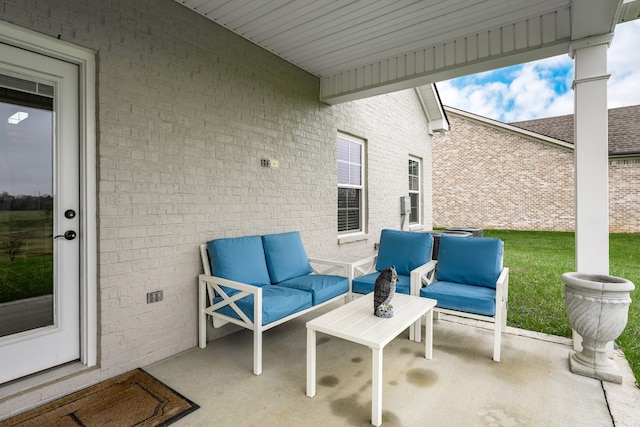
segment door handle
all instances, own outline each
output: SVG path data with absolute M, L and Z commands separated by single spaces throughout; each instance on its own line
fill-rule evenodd
M 77 236 L 76 232 L 72 230 L 68 230 L 63 234 L 54 236 L 53 238 L 56 239 L 62 237 L 63 237 L 67 240 L 74 240 Z

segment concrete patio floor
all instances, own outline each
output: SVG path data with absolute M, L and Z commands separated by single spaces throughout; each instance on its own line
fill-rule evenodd
M 511 328 L 503 335 L 502 362 L 492 362 L 492 334 L 490 330 L 447 317 L 434 322 L 433 360 L 424 359 L 424 344 L 410 341 L 406 331 L 384 348 L 383 400 L 383 426 L 640 426 L 640 393 L 626 359 L 617 351 L 613 359 L 624 376 L 622 386 L 573 374 L 569 371 L 568 358 L 571 340 Z M 317 395 L 313 398 L 306 397 L 306 322 L 329 309 L 322 309 L 272 329 L 264 334 L 263 375 L 255 376 L 252 372 L 252 333 L 241 331 L 208 343 L 207 349 L 194 348 L 168 359 L 143 368 L 150 373 L 199 405 L 201 408 L 172 425 L 179 426 L 367 426 L 371 419 L 371 350 L 362 346 L 318 333 L 317 348 Z

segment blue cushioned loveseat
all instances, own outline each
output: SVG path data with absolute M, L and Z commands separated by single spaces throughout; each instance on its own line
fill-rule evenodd
M 254 374 L 259 375 L 262 371 L 262 332 L 328 303 L 350 295 L 351 275 L 350 264 L 307 257 L 299 232 L 216 239 L 200 246 L 204 272 L 199 277 L 199 347 L 206 348 L 206 316 L 212 316 L 214 328 L 228 323 L 232 323 L 254 331 Z

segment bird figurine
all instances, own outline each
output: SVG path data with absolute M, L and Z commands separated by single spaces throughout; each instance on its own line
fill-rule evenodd
M 396 289 L 397 275 L 395 267 L 393 265 L 383 270 L 375 281 L 374 288 L 374 315 L 383 318 L 389 318 L 393 317 L 393 306 L 390 304 Z

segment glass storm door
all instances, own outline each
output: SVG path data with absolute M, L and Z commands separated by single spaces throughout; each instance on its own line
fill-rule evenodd
M 78 104 L 78 66 L 0 43 L 0 362 L 0 384 L 78 359 L 80 355 L 79 248 L 79 153 Z

